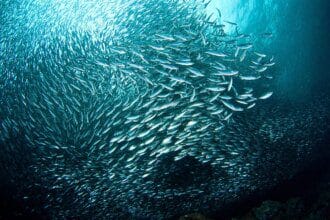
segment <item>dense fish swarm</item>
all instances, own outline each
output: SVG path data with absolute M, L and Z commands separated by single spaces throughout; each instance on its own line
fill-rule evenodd
M 264 140 L 258 140 L 258 134 L 274 142 L 284 134 L 274 133 L 273 127 L 279 127 L 282 122 L 262 122 L 266 117 L 254 120 L 247 116 L 253 123 L 234 122 L 235 112 L 257 111 L 255 105 L 261 100 L 268 99 L 273 94 L 269 87 L 274 59 L 255 49 L 253 36 L 241 33 L 237 27 L 235 33 L 225 33 L 220 13 L 209 15 L 204 11 L 208 3 L 201 1 L 175 1 L 171 0 L 127 1 L 38 1 L 26 0 L 21 2 L 7 1 L 1 2 L 0 29 L 0 88 L 1 156 L 3 161 L 2 168 L 12 182 L 24 179 L 24 183 L 20 183 L 19 197 L 33 204 L 32 211 L 58 217 L 92 216 L 96 218 L 137 217 L 164 218 L 182 213 L 222 207 L 226 202 L 239 199 L 243 191 L 253 192 L 263 183 L 255 171 L 262 157 L 258 148 Z M 249 125 L 260 132 L 252 135 L 248 129 Z M 263 124 L 265 130 L 259 130 L 258 126 Z M 225 24 L 236 26 L 232 21 Z M 37 196 L 31 194 L 35 191 L 39 192 Z

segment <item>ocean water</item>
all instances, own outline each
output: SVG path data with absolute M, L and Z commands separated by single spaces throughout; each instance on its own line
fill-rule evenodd
M 279 71 L 279 77 L 278 84 L 279 90 L 285 92 L 286 96 L 292 96 L 296 100 L 314 93 L 318 93 L 322 89 L 327 92 L 328 85 L 319 82 L 319 80 L 326 80 L 328 76 L 322 72 L 326 71 L 325 60 L 328 53 L 327 40 L 329 37 L 329 23 L 326 12 L 329 8 L 329 4 L 325 1 L 320 0 L 312 2 L 308 1 L 297 1 L 293 0 L 287 1 L 234 1 L 212 2 L 220 7 L 223 3 L 223 13 L 231 19 L 238 21 L 246 31 L 256 33 L 268 30 L 274 33 L 274 38 L 268 42 L 269 46 L 267 49 L 275 53 L 278 60 L 282 65 L 278 65 Z
M 73 1 L 51 0 L 46 2 L 29 0 L 5 1 L 0 2 L 0 175 L 1 215 L 5 218 L 26 217 L 53 219 L 176 219 L 183 215 L 198 212 L 214 218 L 231 218 L 246 209 L 251 201 L 257 202 L 271 194 L 272 190 L 324 162 L 330 155 L 328 150 L 330 125 L 329 70 L 328 66 L 330 33 L 329 4 L 324 0 L 248 0 L 174 1 L 170 0 L 130 1 Z

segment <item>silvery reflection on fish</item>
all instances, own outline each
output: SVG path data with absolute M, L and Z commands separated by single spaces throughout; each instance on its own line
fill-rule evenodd
M 190 156 L 204 164 L 209 163 L 228 169 L 228 174 L 235 176 L 237 161 L 232 157 L 239 157 L 241 149 L 232 149 L 230 145 L 219 148 L 220 134 L 231 121 L 234 115 L 246 110 L 253 111 L 257 102 L 271 97 L 273 91 L 259 91 L 254 89 L 255 81 L 271 89 L 264 73 L 269 73 L 275 63 L 272 58 L 260 51 L 255 50 L 252 42 L 246 42 L 249 35 L 224 33 L 224 25 L 239 26 L 235 22 L 227 21 L 223 24 L 207 15 L 204 9 L 209 2 L 159 0 L 141 1 L 57 1 L 51 0 L 46 3 L 41 1 L 24 0 L 12 15 L 9 9 L 0 16 L 4 24 L 0 31 L 2 38 L 0 47 L 2 72 L 1 79 L 1 112 L 3 118 L 1 140 L 6 141 L 11 133 L 22 133 L 28 146 L 33 149 L 34 161 L 31 168 L 37 176 L 42 176 L 43 188 L 51 193 L 45 197 L 45 209 L 57 210 L 60 216 L 75 216 L 86 213 L 95 204 L 102 208 L 96 208 L 97 217 L 112 216 L 106 208 L 109 203 L 124 204 L 126 200 L 134 200 L 131 210 L 149 215 L 148 210 L 139 209 L 139 202 L 134 198 L 136 185 L 142 194 L 155 193 L 153 198 L 166 197 L 175 194 L 177 190 L 163 190 L 160 185 L 153 186 L 150 179 L 159 160 L 169 154 L 176 154 L 176 162 Z M 62 194 L 53 191 L 63 192 L 71 191 L 76 195 L 71 207 L 64 207 L 53 201 L 60 200 Z M 184 192 L 194 196 L 200 193 L 192 188 Z M 6 0 L 3 7 L 13 7 L 16 3 Z

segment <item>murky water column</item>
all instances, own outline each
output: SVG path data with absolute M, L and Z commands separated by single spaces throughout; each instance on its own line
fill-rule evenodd
M 287 1 L 283 0 L 268 0 L 264 1 L 260 0 L 252 0 L 242 1 L 236 0 L 232 1 L 228 0 L 219 0 L 211 2 L 208 9 L 210 13 L 217 7 L 221 9 L 224 20 L 231 20 L 237 22 L 245 32 L 258 34 L 266 32 L 273 32 L 273 38 L 263 42 L 267 46 L 266 49 L 274 53 L 277 59 L 280 64 L 277 68 L 278 92 L 283 92 L 286 97 L 301 101 L 321 91 L 326 92 L 327 85 L 321 82 L 328 80 L 329 76 L 326 63 L 328 58 L 329 53 L 327 41 L 329 37 L 329 20 L 327 13 L 330 7 L 328 3 L 324 0 L 308 1 L 291 0 Z

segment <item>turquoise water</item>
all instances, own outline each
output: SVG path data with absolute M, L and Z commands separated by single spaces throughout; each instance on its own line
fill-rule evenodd
M 287 96 L 291 96 L 295 99 L 319 92 L 320 86 L 326 92 L 328 86 L 318 81 L 321 79 L 328 79 L 326 60 L 328 56 L 329 22 L 327 15 L 327 11 L 329 7 L 327 2 L 322 0 L 312 1 L 299 1 L 295 0 L 285 1 L 260 1 L 256 0 L 242 1 L 231 1 L 213 1 L 212 4 L 222 9 L 224 16 L 237 21 L 241 25 L 243 29 L 249 32 L 256 33 L 266 30 L 274 33 L 274 38 L 267 42 L 267 49 L 275 53 L 278 60 L 281 64 L 277 73 L 279 76 L 278 86 L 280 90 L 285 92 Z
M 328 45 L 329 33 L 328 4 L 322 1 L 288 0 L 268 1 L 254 0 L 240 1 L 236 0 L 188 1 L 33 1 L 3 1 L 0 5 L 0 36 L 0 142 L 1 186 L 4 207 L 3 215 L 55 218 L 138 219 L 167 219 L 194 212 L 200 212 L 215 218 L 238 213 L 223 214 L 240 204 L 244 208 L 246 202 L 265 196 L 275 187 L 310 167 L 321 157 L 330 154 L 325 149 L 329 132 L 329 73 L 327 61 L 329 54 Z

